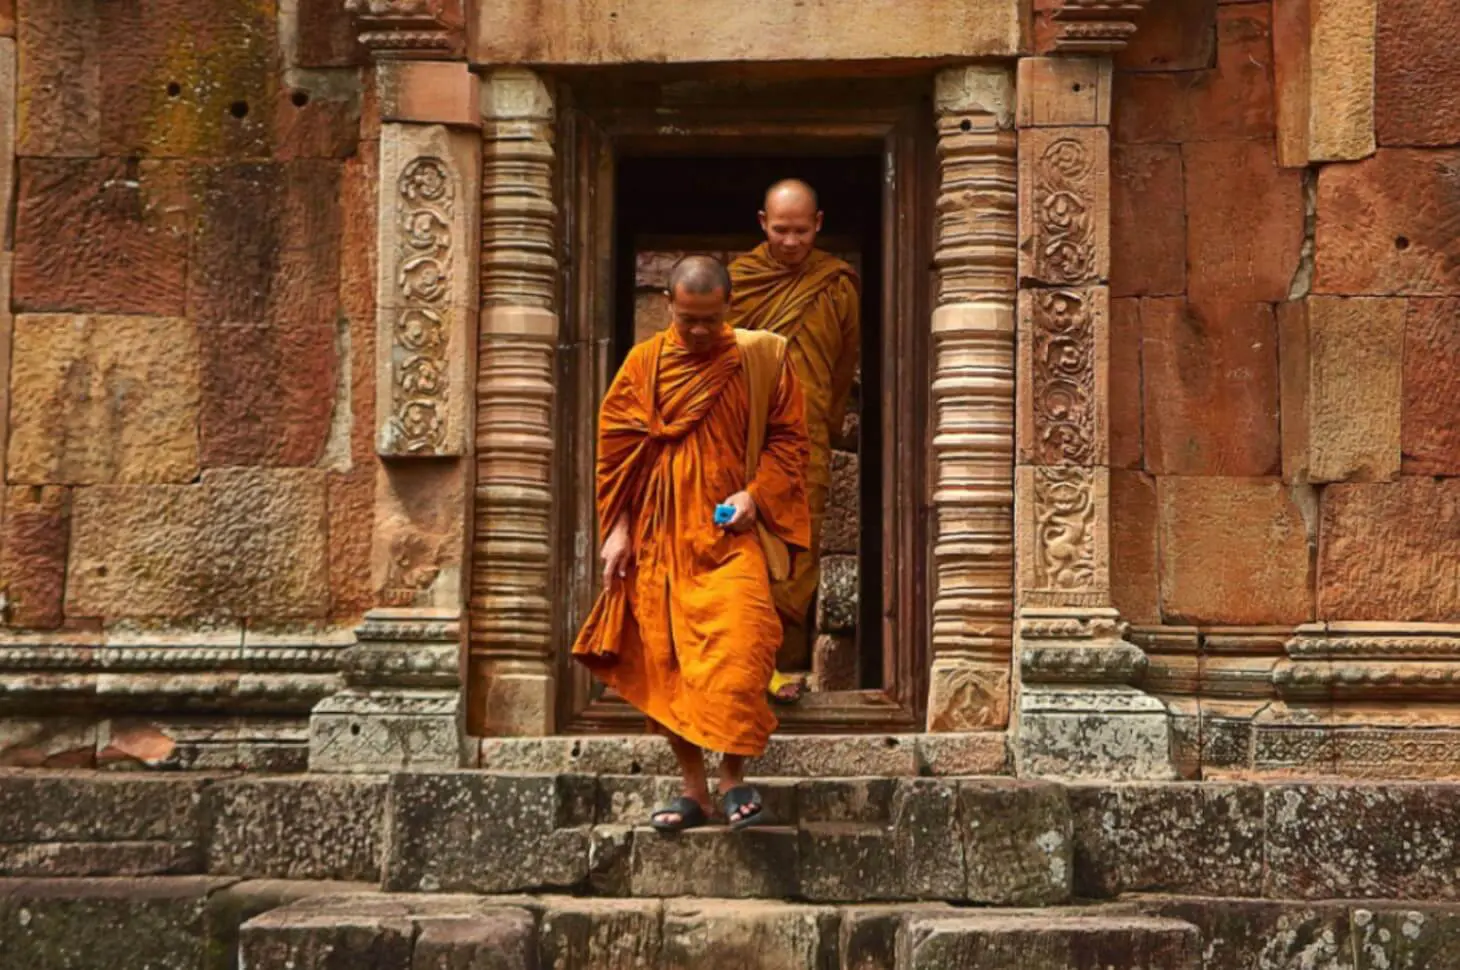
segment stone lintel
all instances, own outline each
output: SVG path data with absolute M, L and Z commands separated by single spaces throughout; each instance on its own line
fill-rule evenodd
M 479 80 L 464 62 L 399 60 L 379 62 L 374 72 L 380 120 L 384 122 L 435 124 L 473 128 L 480 127 Z
M 1110 124 L 1113 81 L 1113 65 L 1109 57 L 1026 57 L 1018 62 L 1016 125 L 1021 128 L 1077 126 L 1102 126 Z

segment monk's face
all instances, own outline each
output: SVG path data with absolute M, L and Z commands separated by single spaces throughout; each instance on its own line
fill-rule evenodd
M 773 192 L 766 202 L 767 208 L 759 213 L 760 223 L 765 233 L 771 256 L 778 262 L 787 266 L 799 266 L 809 257 L 814 248 L 816 237 L 822 226 L 822 215 L 809 195 L 792 190 Z
M 671 323 L 688 349 L 695 353 L 709 350 L 723 327 L 727 310 L 727 301 L 725 291 L 718 287 L 706 293 L 694 293 L 681 284 L 669 296 Z

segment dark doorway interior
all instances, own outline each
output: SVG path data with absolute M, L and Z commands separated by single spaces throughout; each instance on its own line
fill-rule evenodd
M 636 340 L 661 323 L 654 315 L 662 312 L 654 287 L 653 264 L 674 253 L 707 252 L 727 256 L 749 249 L 761 240 L 756 218 L 766 188 L 780 178 L 799 177 L 816 186 L 826 218 L 819 245 L 854 262 L 862 278 L 862 366 L 851 408 L 856 414 L 855 431 L 839 447 L 854 448 L 859 458 L 857 568 L 858 600 L 854 683 L 841 682 L 842 688 L 878 689 L 884 687 L 882 568 L 882 432 L 880 362 L 891 349 L 883 346 L 884 157 L 879 144 L 862 154 L 814 155 L 621 156 L 618 160 L 615 190 L 614 315 L 612 358 L 615 368 Z M 829 504 L 828 520 L 840 511 Z

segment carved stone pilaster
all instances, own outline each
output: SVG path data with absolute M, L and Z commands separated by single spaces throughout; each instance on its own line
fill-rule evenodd
M 1017 770 L 1023 774 L 1079 778 L 1174 778 L 1170 717 L 1162 701 L 1138 689 L 1148 664 L 1142 649 L 1124 639 L 1124 626 L 1111 604 L 1109 464 L 1109 157 L 1108 108 L 1044 91 L 1021 90 L 1019 148 L 1019 374 L 1017 495 L 1020 702 L 1012 746 Z M 1062 66 L 1020 71 L 1023 78 L 1109 77 L 1108 63 L 1060 61 Z M 1093 6 L 1066 2 L 1061 11 Z
M 361 44 L 377 58 L 409 58 L 413 59 L 456 58 L 465 52 L 465 0 L 344 0 L 345 9 L 354 14 Z
M 474 502 L 474 564 L 470 601 L 471 629 L 468 681 L 473 733 L 485 736 L 540 735 L 555 729 L 550 581 L 553 372 L 559 318 L 554 311 L 557 280 L 554 235 L 556 208 L 552 195 L 552 94 L 534 73 L 518 68 L 489 72 L 482 82 L 483 141 L 482 238 L 476 438 L 478 456 Z
M 1151 0 L 1060 0 L 1051 16 L 1055 28 L 1054 47 L 1057 52 L 1079 54 L 1110 54 L 1123 49 L 1137 29 L 1139 18 Z
M 329 772 L 374 772 L 405 769 L 456 769 L 473 757 L 462 731 L 459 676 L 460 632 L 459 614 L 452 610 L 372 610 L 356 631 L 357 643 L 345 651 L 342 668 L 347 687 L 315 706 L 310 719 L 310 770 Z
M 934 416 L 935 577 L 928 729 L 934 731 L 1004 729 L 1009 717 L 1013 604 L 1013 462 L 1016 227 L 1016 174 L 1012 70 L 1000 67 L 960 67 L 938 75 L 936 93 L 940 182 L 935 261 L 939 275 L 939 305 L 933 314 L 934 362 L 932 397 Z

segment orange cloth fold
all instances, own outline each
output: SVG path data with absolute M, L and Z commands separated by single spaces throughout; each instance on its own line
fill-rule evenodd
M 816 249 L 800 267 L 786 267 L 774 259 L 765 243 L 731 263 L 732 303 L 729 321 L 736 328 L 773 332 L 788 339 L 788 356 L 803 391 L 805 415 L 811 450 L 806 476 L 812 523 L 810 554 L 798 558 L 789 578 L 775 584 L 773 594 L 785 625 L 786 648 L 781 657 L 781 670 L 805 670 L 809 665 L 808 611 L 819 584 L 820 537 L 830 483 L 831 439 L 842 425 L 860 354 L 860 295 L 858 278 L 849 263 Z
M 613 582 L 599 597 L 572 649 L 575 657 L 659 726 L 709 750 L 752 756 L 760 754 L 777 723 L 765 696 L 781 635 L 763 543 L 755 530 L 729 533 L 713 524 L 714 506 L 747 487 L 761 510 L 760 521 L 794 553 L 810 547 L 810 519 L 803 480 L 808 448 L 800 391 L 792 368 L 783 366 L 765 407 L 763 439 L 753 478 L 747 481 L 751 396 L 735 334 L 727 326 L 707 353 L 690 353 L 672 327 L 633 349 L 609 389 L 600 412 L 597 464 L 597 504 L 602 539 L 622 516 L 630 523 L 634 565 L 627 578 Z

